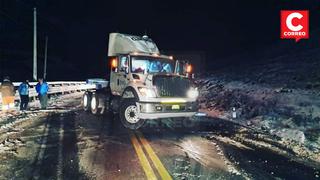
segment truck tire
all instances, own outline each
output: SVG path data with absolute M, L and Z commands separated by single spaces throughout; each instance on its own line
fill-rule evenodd
M 123 98 L 122 104 L 121 102 L 119 113 L 120 119 L 122 123 L 125 127 L 130 129 L 135 130 L 139 128 L 144 124 L 145 120 L 141 119 L 139 119 L 138 115 L 138 111 L 135 98 L 125 98 L 124 100 Z
M 83 96 L 82 101 L 84 111 L 89 111 L 90 109 L 91 95 L 89 92 L 85 92 Z
M 92 94 L 91 101 L 90 100 L 90 105 L 91 113 L 95 115 L 98 115 L 100 111 L 99 106 L 99 99 L 98 94 Z

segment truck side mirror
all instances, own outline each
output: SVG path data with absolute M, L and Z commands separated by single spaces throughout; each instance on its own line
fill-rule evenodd
M 187 78 L 191 78 L 194 79 L 195 78 L 195 74 L 191 71 L 193 71 L 193 67 L 189 62 L 185 62 L 183 65 L 183 72 Z
M 118 68 L 116 67 L 111 67 L 111 71 L 114 72 L 118 72 Z
M 116 58 L 112 58 L 111 61 L 111 71 L 118 72 L 118 59 Z

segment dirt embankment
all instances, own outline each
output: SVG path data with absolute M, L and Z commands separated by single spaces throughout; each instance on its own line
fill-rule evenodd
M 231 119 L 238 122 L 270 133 L 279 137 L 298 153 L 320 161 L 319 157 L 320 149 L 320 61 L 320 53 L 318 48 L 294 55 L 287 55 L 265 60 L 264 63 L 245 65 L 234 68 L 228 68 L 206 74 L 196 81 L 201 91 L 201 96 L 199 101 L 203 110 L 208 112 L 211 115 Z M 232 118 L 232 109 L 235 108 L 236 118 Z

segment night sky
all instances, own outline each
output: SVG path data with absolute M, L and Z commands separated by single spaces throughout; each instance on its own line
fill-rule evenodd
M 320 8 L 320 0 L 310 0 L 306 1 L 298 0 L 278 0 L 242 1 L 238 0 L 210 1 L 205 2 L 197 1 L 168 1 L 164 0 L 152 1 L 99 1 L 81 0 L 75 1 L 53 0 L 0 0 L 0 76 L 8 74 L 18 81 L 28 76 L 31 80 L 33 24 L 33 7 L 37 7 L 38 15 L 38 46 L 39 68 L 42 68 L 45 35 L 49 36 L 48 63 L 48 80 L 81 80 L 91 77 L 104 77 L 106 73 L 108 34 L 112 32 L 117 32 L 140 35 L 145 33 L 155 41 L 160 50 L 177 51 L 202 51 L 206 53 L 207 70 L 212 70 L 225 66 L 229 66 L 240 60 L 235 57 L 240 54 L 257 57 L 270 47 L 282 45 L 304 49 L 302 48 L 310 45 L 307 39 L 297 43 L 289 40 L 280 40 L 280 21 L 279 14 L 281 9 L 305 9 L 310 11 L 310 29 L 312 38 L 312 32 L 319 32 Z M 241 59 L 244 64 L 246 60 Z

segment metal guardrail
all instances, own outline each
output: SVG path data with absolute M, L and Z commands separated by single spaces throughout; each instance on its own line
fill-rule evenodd
M 49 89 L 48 94 L 60 94 L 76 92 L 82 91 L 90 89 L 95 89 L 96 87 L 96 85 L 92 84 L 86 84 L 86 82 L 84 81 L 57 81 L 53 82 L 47 82 L 49 86 Z M 31 82 L 29 83 L 30 87 L 29 92 L 29 97 L 35 99 L 38 95 L 35 89 L 37 82 Z M 15 99 L 16 100 L 20 100 L 20 97 L 17 89 L 21 83 L 22 82 L 13 82 L 14 85 L 16 90 Z M 1 91 L 0 93 L 0 107 L 2 102 L 1 95 Z

